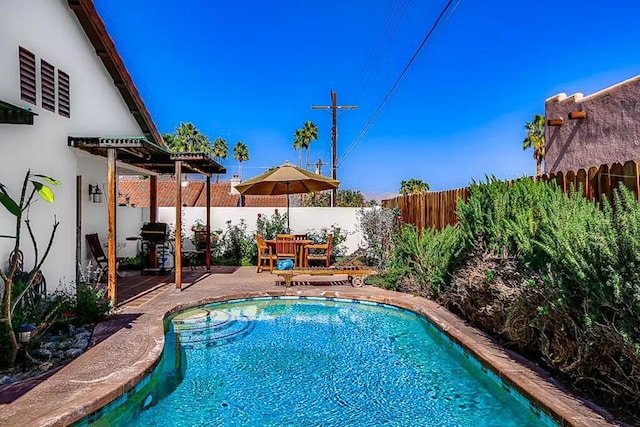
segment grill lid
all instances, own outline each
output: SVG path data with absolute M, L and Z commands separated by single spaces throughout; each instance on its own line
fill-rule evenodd
M 144 223 L 142 227 L 141 234 L 141 239 L 149 241 L 163 241 L 167 240 L 169 228 L 167 223 Z

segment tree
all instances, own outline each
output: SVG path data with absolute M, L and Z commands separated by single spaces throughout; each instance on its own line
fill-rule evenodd
M 305 149 L 306 151 L 306 161 L 305 170 L 309 164 L 310 149 L 311 141 L 316 141 L 318 136 L 318 127 L 314 123 L 310 121 L 306 121 L 301 128 L 296 130 L 294 134 L 293 145 L 295 150 L 300 150 L 298 156 L 298 167 L 302 167 L 302 150 Z
M 304 123 L 303 129 L 303 146 L 306 150 L 306 165 L 305 170 L 309 164 L 310 146 L 312 141 L 316 141 L 318 137 L 318 128 L 312 121 L 308 121 Z
M 228 158 L 229 148 L 227 143 L 224 138 L 219 137 L 214 140 L 212 152 L 213 157 L 218 160 L 219 164 L 222 160 L 226 160 Z M 219 182 L 219 174 L 216 174 L 216 182 Z
M 174 134 L 164 134 L 163 139 L 170 150 L 176 152 L 203 152 L 212 156 L 212 149 L 208 137 L 202 133 L 191 123 L 186 123 L 182 122 L 175 130 Z
M 542 176 L 542 162 L 544 159 L 546 154 L 545 143 L 545 119 L 543 115 L 535 114 L 532 119 L 532 121 L 525 124 L 526 136 L 523 142 L 523 150 L 526 150 L 533 146 L 533 157 L 536 162 L 536 170 L 537 176 Z
M 242 141 L 238 141 L 234 148 L 234 159 L 239 162 L 239 175 L 242 179 L 242 171 L 241 167 L 243 161 L 249 160 L 249 154 L 247 146 Z
M 403 195 L 414 194 L 418 194 L 423 193 L 428 191 L 430 187 L 428 183 L 419 179 L 413 178 L 409 180 L 401 180 L 401 186 L 400 191 Z
M 295 150 L 299 150 L 298 155 L 298 167 L 301 167 L 302 157 L 302 150 L 304 147 L 304 130 L 302 129 L 297 129 L 294 134 L 293 145 L 293 146 Z
M 342 189 L 338 190 L 337 199 L 337 207 L 362 207 L 366 205 L 364 197 L 361 192 L 357 190 Z M 314 198 L 311 192 L 306 195 L 303 200 L 303 205 L 309 207 L 330 207 L 331 196 L 329 191 L 318 193 L 316 193 Z
M 29 211 L 35 201 L 36 194 L 46 202 L 53 203 L 54 195 L 49 185 L 60 185 L 59 181 L 44 175 L 36 175 L 27 170 L 22 187 L 19 202 L 17 202 L 10 196 L 6 187 L 0 182 L 0 204 L 4 206 L 9 213 L 15 217 L 15 235 L 0 235 L 0 238 L 15 239 L 13 253 L 18 254 L 21 249 L 21 241 L 23 222 L 25 226 L 34 249 L 34 268 L 26 274 L 18 272 L 19 257 L 15 256 L 11 259 L 7 271 L 0 269 L 0 277 L 4 284 L 4 292 L 0 317 L 0 369 L 5 369 L 14 365 L 17 352 L 17 344 L 12 322 L 12 316 L 21 299 L 32 289 L 37 275 L 50 252 L 59 223 L 55 217 L 47 246 L 41 257 L 39 256 L 38 245 L 29 218 Z M 26 278 L 22 292 L 12 302 L 12 291 L 18 277 Z

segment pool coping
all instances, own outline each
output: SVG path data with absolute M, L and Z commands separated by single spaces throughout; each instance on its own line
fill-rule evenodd
M 242 298 L 289 296 L 307 296 L 354 299 L 391 305 L 412 311 L 424 317 L 505 382 L 562 425 L 587 426 L 613 425 L 613 417 L 601 408 L 570 393 L 557 383 L 548 373 L 514 352 L 502 348 L 492 339 L 433 301 L 424 298 L 371 287 L 353 288 L 344 286 L 279 288 L 272 285 L 266 288 L 242 291 L 240 287 L 218 290 L 218 295 L 212 296 L 213 292 L 186 290 L 179 293 L 168 290 L 142 314 L 139 308 L 124 310 L 123 314 L 138 315 L 128 328 L 120 328 L 38 386 L 10 404 L 0 405 L 0 425 L 35 425 L 50 426 L 67 425 L 79 420 L 123 395 L 150 374 L 159 362 L 164 345 L 164 320 L 175 313 L 204 304 Z M 94 334 L 100 335 L 102 330 L 112 327 L 113 320 L 98 325 Z M 56 402 L 49 401 L 52 395 L 56 396 Z M 115 361 L 114 355 L 121 357 Z

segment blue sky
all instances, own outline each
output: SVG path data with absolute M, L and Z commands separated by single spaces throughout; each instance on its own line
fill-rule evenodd
M 192 122 L 212 140 L 222 135 L 232 147 L 240 139 L 248 145 L 250 160 L 243 163 L 243 178 L 247 179 L 287 160 L 297 162 L 297 152 L 293 151 L 292 133 L 309 119 L 319 126 L 319 139 L 311 147 L 311 159 L 330 163 L 330 112 L 310 110 L 312 104 L 329 105 L 331 88 L 337 92 L 338 104 L 356 104 L 359 109 L 339 113 L 338 177 L 343 187 L 374 193 L 398 191 L 401 179 L 418 178 L 429 182 L 432 190 L 460 187 L 489 173 L 505 179 L 536 173 L 531 153 L 522 151 L 523 125 L 536 113 L 544 114 L 544 99 L 561 92 L 588 94 L 640 73 L 640 31 L 637 20 L 640 4 L 633 1 L 608 1 L 584 0 L 579 3 L 545 0 L 535 2 L 462 0 L 446 17 L 421 52 L 364 138 L 343 157 L 343 153 L 361 130 L 425 36 L 446 1 L 383 0 L 238 1 L 93 0 L 160 131 L 169 133 L 182 121 Z M 238 171 L 232 157 L 224 163 L 232 174 Z

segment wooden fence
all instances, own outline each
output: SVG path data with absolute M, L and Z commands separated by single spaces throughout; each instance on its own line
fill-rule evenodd
M 605 164 L 575 171 L 560 172 L 549 174 L 543 174 L 539 179 L 546 182 L 555 182 L 565 194 L 573 189 L 581 188 L 583 195 L 591 200 L 600 201 L 604 197 L 612 201 L 614 191 L 622 184 L 635 193 L 636 199 L 640 201 L 640 169 L 638 162 L 631 160 L 624 163 Z M 395 198 L 382 201 L 382 207 L 399 208 L 403 222 L 414 225 L 420 230 L 431 227 L 441 229 L 457 222 L 457 201 L 461 198 L 466 202 L 469 196 L 469 187 L 437 192 L 428 192 L 420 194 L 402 195 Z
M 385 200 L 382 201 L 382 207 L 399 208 L 403 222 L 414 225 L 421 230 L 425 228 L 431 228 L 441 229 L 448 225 L 454 225 L 457 221 L 456 211 L 458 198 L 462 198 L 465 202 L 469 196 L 469 192 L 468 188 L 457 189 L 435 192 L 428 192 L 420 194 L 414 194 L 399 196 L 393 199 Z

